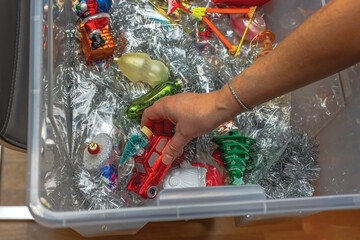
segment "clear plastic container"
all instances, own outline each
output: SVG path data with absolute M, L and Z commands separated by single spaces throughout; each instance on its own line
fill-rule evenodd
M 319 164 L 321 169 L 319 179 L 314 183 L 315 192 L 313 197 L 275 200 L 266 200 L 264 190 L 259 186 L 254 185 L 236 186 L 226 186 L 207 188 L 163 190 L 152 206 L 102 210 L 80 211 L 53 211 L 46 207 L 46 203 L 40 197 L 44 168 L 52 167 L 46 163 L 45 158 L 56 157 L 55 151 L 60 151 L 68 143 L 60 138 L 58 146 L 53 146 L 54 143 L 46 141 L 46 137 L 42 133 L 43 126 L 51 126 L 53 120 L 51 117 L 53 108 L 45 108 L 45 101 L 54 104 L 44 94 L 43 78 L 47 80 L 49 89 L 56 85 L 55 64 L 53 58 L 56 46 L 52 28 L 43 32 L 43 0 L 32 0 L 31 13 L 30 103 L 29 119 L 28 176 L 28 206 L 36 221 L 46 226 L 54 228 L 71 228 L 85 236 L 134 233 L 148 222 L 157 221 L 191 219 L 214 217 L 255 215 L 257 219 L 275 216 L 284 216 L 306 214 L 327 210 L 360 208 L 360 162 L 360 120 L 360 109 L 358 105 L 360 98 L 360 66 L 356 65 L 342 72 L 292 93 L 292 124 L 303 128 L 309 135 L 316 136 L 320 146 Z M 273 0 L 264 7 L 269 28 L 275 32 L 278 42 L 287 35 L 316 10 L 325 4 L 325 0 Z M 43 39 L 48 37 L 48 47 L 51 51 L 44 52 Z M 51 26 L 55 23 L 49 17 L 47 25 Z M 54 127 L 53 132 L 60 131 Z

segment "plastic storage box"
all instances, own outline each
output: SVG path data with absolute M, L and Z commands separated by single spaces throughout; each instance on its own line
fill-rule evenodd
M 313 183 L 315 187 L 314 197 L 274 200 L 266 200 L 263 188 L 255 185 L 235 186 L 227 186 L 208 188 L 165 190 L 161 192 L 152 206 L 128 208 L 111 210 L 77 211 L 53 211 L 48 209 L 40 197 L 44 150 L 46 143 L 46 137 L 41 134 L 41 127 L 45 124 L 52 124 L 47 118 L 50 109 L 45 110 L 45 97 L 42 91 L 44 77 L 49 83 L 49 87 L 53 87 L 55 77 L 54 64 L 52 57 L 56 53 L 51 29 L 47 32 L 43 33 L 43 5 L 45 1 L 39 0 L 32 0 L 31 17 L 30 103 L 29 128 L 29 141 L 28 154 L 29 158 L 28 177 L 28 206 L 36 221 L 48 227 L 57 228 L 71 228 L 85 236 L 134 233 L 148 222 L 155 221 L 207 218 L 212 217 L 254 215 L 260 218 L 306 214 L 326 210 L 360 208 L 360 109 L 358 105 L 360 101 L 360 66 L 356 65 L 347 70 L 292 93 L 292 117 L 293 124 L 299 126 L 309 134 L 317 137 L 320 147 L 319 163 L 321 170 L 319 179 Z M 278 42 L 316 10 L 325 4 L 326 0 L 273 0 L 264 7 L 268 20 L 269 28 L 276 33 Z M 43 38 L 48 38 L 50 51 L 44 55 Z M 312 106 L 323 104 L 328 107 L 320 109 Z M 46 22 L 50 27 L 54 24 L 51 18 Z M 325 96 L 321 95 L 323 89 L 327 89 Z

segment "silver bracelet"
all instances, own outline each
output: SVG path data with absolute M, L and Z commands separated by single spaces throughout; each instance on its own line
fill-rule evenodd
M 246 111 L 250 111 L 251 109 L 252 108 L 247 108 L 241 101 L 236 94 L 231 85 L 231 78 L 228 82 L 228 85 L 230 90 L 234 97 L 242 108 Z

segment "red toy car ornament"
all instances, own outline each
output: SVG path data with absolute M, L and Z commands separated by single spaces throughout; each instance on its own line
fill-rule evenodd
M 214 167 L 208 164 L 196 162 L 191 164 L 192 166 L 197 167 L 205 168 L 207 170 L 206 177 L 206 185 L 207 187 L 224 185 L 224 182 L 223 177 L 219 170 L 218 170 Z
M 139 156 L 135 156 L 134 160 L 136 172 L 130 180 L 126 188 L 131 191 L 140 195 L 145 199 L 151 198 L 155 198 L 158 192 L 158 186 L 171 164 L 165 165 L 162 161 L 162 153 L 166 146 L 172 138 L 172 126 L 171 128 L 164 126 L 161 132 L 157 132 L 156 129 L 154 134 L 150 129 L 144 126 L 141 130 L 148 138 L 148 143 L 143 149 L 143 153 Z

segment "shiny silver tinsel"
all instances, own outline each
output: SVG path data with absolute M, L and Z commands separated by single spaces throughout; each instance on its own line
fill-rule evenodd
M 310 184 L 319 177 L 319 172 L 320 170 L 317 165 L 317 156 L 318 152 L 317 150 L 318 146 L 315 141 L 315 139 L 309 139 L 306 133 L 299 129 L 291 129 L 291 138 L 284 153 L 280 157 L 268 171 L 263 175 L 258 184 L 262 186 L 265 190 L 267 197 L 271 199 L 282 198 L 309 197 L 314 193 L 314 187 Z

